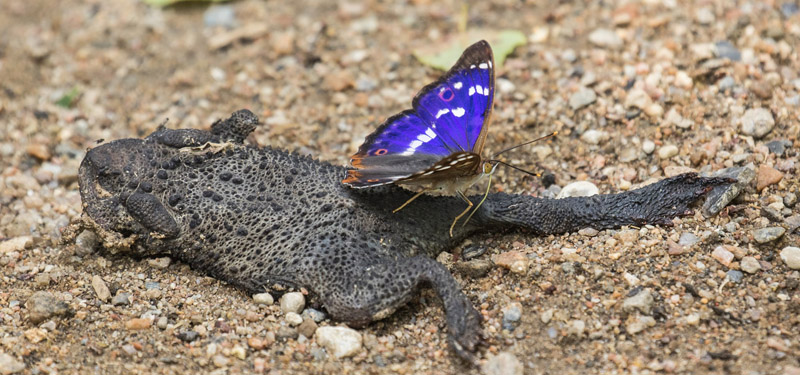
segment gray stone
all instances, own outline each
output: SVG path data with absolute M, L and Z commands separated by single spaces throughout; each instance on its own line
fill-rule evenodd
M 778 156 L 783 156 L 787 148 L 792 148 L 792 142 L 788 140 L 782 139 L 784 140 L 774 140 L 766 144 L 769 151 Z
M 780 257 L 786 264 L 789 268 L 794 269 L 800 269 L 800 248 L 792 246 L 787 246 L 781 250 Z
M 267 293 L 259 293 L 253 295 L 253 299 L 256 304 L 265 305 L 271 305 L 274 303 L 274 299 L 271 294 Z
M 740 283 L 743 277 L 743 273 L 737 270 L 729 270 L 726 274 L 726 279 L 734 283 Z
M 305 299 L 302 293 L 296 292 L 291 292 L 283 295 L 280 300 L 281 311 L 285 314 L 289 312 L 300 313 L 302 312 L 305 305 Z
M 459 262 L 455 263 L 455 267 L 459 272 L 464 274 L 472 278 L 480 278 L 486 276 L 492 268 L 493 264 L 490 260 L 486 259 L 474 259 L 469 261 L 463 262 Z
M 569 104 L 572 110 L 577 110 L 581 108 L 585 107 L 595 102 L 597 97 L 595 92 L 591 89 L 584 87 L 580 87 L 577 91 L 570 96 L 569 100 Z
M 774 208 L 767 206 L 765 206 L 761 208 L 761 214 L 772 222 L 782 222 L 783 220 L 783 216 L 781 212 Z
M 299 325 L 303 322 L 303 318 L 297 313 L 292 312 L 288 312 L 287 314 L 286 312 L 284 319 L 290 326 L 294 327 Z
M 561 190 L 557 196 L 557 198 L 576 197 L 586 196 L 590 196 L 599 194 L 599 189 L 592 183 L 588 181 L 577 181 L 567 185 Z
M 26 301 L 25 305 L 29 313 L 29 319 L 33 324 L 37 324 L 55 316 L 61 316 L 70 314 L 71 310 L 66 302 L 56 299 L 50 292 L 40 291 L 35 293 Z
M 773 130 L 775 123 L 772 113 L 768 109 L 762 108 L 751 108 L 753 109 L 748 109 L 740 119 L 741 127 L 741 133 L 745 135 L 752 136 L 757 139 L 762 138 Z
M 323 312 L 310 307 L 305 309 L 301 315 L 301 316 L 309 318 L 313 320 L 314 322 L 319 323 L 326 319 L 326 314 Z
M 761 269 L 761 266 L 757 259 L 751 256 L 746 256 L 741 259 L 740 263 L 740 267 L 743 271 L 748 273 L 753 274 L 757 272 Z
M 317 343 L 321 346 L 326 348 L 329 354 L 337 358 L 351 357 L 358 353 L 362 347 L 362 338 L 360 333 L 350 328 L 338 326 L 336 327 L 326 326 L 317 329 L 315 335 Z
M 113 306 L 129 305 L 130 303 L 130 294 L 128 293 L 118 293 L 112 298 L 111 302 Z
M 516 302 L 513 302 L 508 305 L 502 309 L 503 314 L 502 323 L 502 328 L 511 331 L 515 329 L 521 318 L 522 312 L 522 307 L 520 303 Z
M 630 321 L 626 326 L 626 330 L 630 335 L 636 334 L 643 331 L 649 327 L 653 327 L 656 323 L 654 318 L 649 316 L 638 316 Z
M 226 4 L 216 5 L 211 6 L 204 12 L 203 17 L 204 23 L 206 27 L 220 27 L 233 28 L 237 24 L 235 12 L 233 6 Z
M 608 140 L 609 136 L 607 132 L 599 130 L 591 129 L 581 134 L 581 140 L 587 144 L 596 145 Z
M 489 358 L 482 368 L 482 372 L 487 375 L 522 375 L 524 371 L 524 367 L 521 361 L 513 354 L 509 352 L 501 352 Z
M 188 342 L 192 342 L 196 340 L 199 336 L 199 333 L 193 330 L 188 330 L 190 331 L 183 331 L 178 334 L 177 335 L 177 339 L 178 337 L 181 341 Z
M 0 352 L 0 374 L 4 375 L 9 374 L 14 374 L 22 371 L 26 368 L 24 362 L 18 360 L 14 357 L 5 353 Z
M 714 52 L 717 57 L 730 59 L 732 61 L 741 61 L 741 53 L 730 41 L 725 40 L 714 43 Z
M 649 289 L 643 289 L 638 293 L 631 297 L 626 298 L 623 302 L 622 309 L 627 312 L 638 311 L 645 314 L 651 314 L 654 302 L 654 299 Z
M 88 230 L 84 230 L 77 236 L 75 240 L 76 245 L 76 251 L 77 255 L 81 256 L 85 256 L 92 253 L 99 242 L 97 235 L 93 232 Z
M 783 202 L 784 206 L 791 208 L 794 207 L 797 202 L 797 195 L 792 192 L 788 192 L 783 198 Z
M 145 289 L 148 290 L 159 290 L 160 288 L 160 284 L 159 282 L 151 281 L 146 281 L 145 284 Z
M 718 186 L 714 188 L 708 193 L 702 209 L 704 216 L 711 217 L 717 214 L 729 203 L 734 199 L 752 182 L 755 177 L 755 168 L 751 165 L 728 168 L 713 173 L 711 177 L 725 177 L 737 179 L 737 183 L 722 186 Z
M 731 90 L 736 86 L 736 82 L 734 78 L 730 76 L 725 76 L 717 82 L 718 87 L 721 92 L 723 92 Z
M 775 240 L 779 238 L 784 234 L 786 230 L 782 227 L 768 227 L 755 230 L 753 234 L 755 241 L 760 244 L 764 244 Z
M 616 49 L 623 47 L 623 40 L 617 35 L 615 31 L 609 29 L 601 28 L 595 30 L 589 34 L 588 38 L 591 43 L 601 47 Z
M 679 244 L 685 246 L 692 246 L 699 242 L 700 238 L 693 234 L 694 233 L 692 233 L 686 232 L 682 233 L 679 239 Z

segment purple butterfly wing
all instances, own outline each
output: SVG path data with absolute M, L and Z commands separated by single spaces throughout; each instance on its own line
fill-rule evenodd
M 354 170 L 349 170 L 343 183 L 356 187 L 366 187 L 390 183 L 424 170 L 444 158 L 456 152 L 469 152 L 480 154 L 483 148 L 493 103 L 494 85 L 493 54 L 488 43 L 482 40 L 469 47 L 454 66 L 438 80 L 424 87 L 413 99 L 413 109 L 404 111 L 390 118 L 368 137 L 351 159 Z

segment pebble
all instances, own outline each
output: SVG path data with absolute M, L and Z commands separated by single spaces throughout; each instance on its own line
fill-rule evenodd
M 26 368 L 24 362 L 18 360 L 14 357 L 5 353 L 0 352 L 0 374 L 6 375 L 7 374 L 14 374 L 22 371 Z
M 286 326 L 283 326 L 279 327 L 275 335 L 279 339 L 285 340 L 290 339 L 297 339 L 298 335 L 298 333 L 297 329 L 290 327 Z
M 737 183 L 715 187 L 706 195 L 706 201 L 704 202 L 702 210 L 705 217 L 710 217 L 719 213 L 725 206 L 739 195 L 744 188 L 750 184 L 755 177 L 755 169 L 751 166 L 746 166 L 742 167 L 735 167 L 723 169 L 712 174 L 715 177 L 725 177 L 737 179 Z
M 694 313 L 686 316 L 685 320 L 688 325 L 696 325 L 700 322 L 700 318 L 699 314 L 695 313 Z
M 171 262 L 171 258 L 167 257 L 159 257 L 161 258 L 150 259 L 148 260 L 148 264 L 152 267 L 159 269 L 167 269 Z
M 753 232 L 753 236 L 755 241 L 760 244 L 764 244 L 775 240 L 779 238 L 784 234 L 786 230 L 782 227 L 769 227 L 765 228 L 758 229 Z
M 305 318 L 311 318 L 314 322 L 319 323 L 326 319 L 326 314 L 323 312 L 310 307 L 304 310 L 301 315 Z
M 658 155 L 660 159 L 668 159 L 672 157 L 677 155 L 679 151 L 677 146 L 673 145 L 663 145 L 658 151 Z
M 742 60 L 742 54 L 730 41 L 724 40 L 714 43 L 714 52 L 717 57 L 730 59 L 732 61 L 737 62 Z
M 716 18 L 711 8 L 709 7 L 703 7 L 696 10 L 695 14 L 695 18 L 698 23 L 702 25 L 709 25 L 715 22 Z
M 653 153 L 655 149 L 655 144 L 654 142 L 649 140 L 645 140 L 642 144 L 642 150 L 648 155 Z
M 567 335 L 580 337 L 584 335 L 586 328 L 586 324 L 583 320 L 579 320 L 575 319 L 577 320 L 572 320 L 567 323 Z
M 97 235 L 93 232 L 88 230 L 84 230 L 77 236 L 75 241 L 77 249 L 76 248 L 77 255 L 81 256 L 85 256 L 92 253 L 99 242 Z
M 293 312 L 287 312 L 285 315 L 284 319 L 290 326 L 294 327 L 299 325 L 303 322 L 303 318 L 297 313 Z
M 588 181 L 577 181 L 569 184 L 562 188 L 558 195 L 555 197 L 558 199 L 570 197 L 582 197 L 595 195 L 599 194 L 599 190 L 596 185 Z
M 587 143 L 592 145 L 596 145 L 609 139 L 609 136 L 607 132 L 599 130 L 590 129 L 585 132 L 581 135 L 581 140 Z
M 555 309 L 549 309 L 545 311 L 540 315 L 540 321 L 541 319 L 542 323 L 547 324 L 551 321 L 555 313 Z
M 679 239 L 679 244 L 685 246 L 692 246 L 699 242 L 700 238 L 692 233 L 687 232 L 683 232 L 685 233 L 682 233 Z
M 16 251 L 22 251 L 33 243 L 33 238 L 30 236 L 21 236 L 0 242 L 0 254 L 3 254 Z
M 758 169 L 756 179 L 756 187 L 757 191 L 761 191 L 767 187 L 777 183 L 783 178 L 783 173 L 769 166 L 761 164 Z
M 243 361 L 246 357 L 246 351 L 242 346 L 238 345 L 236 345 L 231 349 L 230 354 L 235 357 Z
M 156 324 L 157 328 L 161 329 L 162 330 L 166 329 L 168 326 L 168 318 L 163 316 L 158 319 Z
M 326 75 L 323 81 L 323 88 L 333 91 L 342 91 L 355 85 L 355 80 L 352 74 L 347 70 L 339 70 Z
M 289 292 L 291 293 L 286 293 L 281 297 L 280 302 L 281 311 L 285 314 L 291 312 L 297 313 L 301 313 L 305 305 L 305 299 L 302 293 L 296 292 Z
M 490 260 L 484 259 L 474 259 L 464 262 L 459 262 L 455 263 L 455 267 L 459 272 L 468 276 L 471 278 L 480 278 L 485 276 L 492 270 L 493 264 Z
M 717 246 L 713 251 L 711 255 L 716 260 L 720 263 L 727 267 L 729 267 L 734 258 L 734 254 L 726 249 L 724 246 Z
M 577 110 L 587 106 L 595 102 L 597 98 L 595 91 L 591 89 L 584 87 L 580 87 L 577 91 L 570 96 L 569 100 L 569 104 L 572 110 Z
M 271 294 L 267 293 L 259 293 L 253 295 L 253 299 L 256 304 L 265 305 L 271 305 L 274 303 L 274 299 Z
M 762 138 L 773 130 L 775 123 L 772 113 L 768 109 L 762 108 L 751 108 L 746 111 L 740 120 L 741 128 L 741 133 L 745 135 L 752 136 L 757 139 Z
M 321 327 L 316 330 L 316 342 L 336 358 L 342 358 L 354 356 L 361 350 L 362 344 L 362 337 L 360 333 L 350 328 L 339 326 L 334 327 L 330 326 Z
M 234 7 L 230 5 L 212 5 L 204 12 L 203 17 L 204 23 L 206 27 L 219 27 L 232 28 L 236 26 L 236 19 Z
M 674 82 L 677 87 L 685 89 L 691 89 L 693 85 L 693 81 L 691 77 L 684 71 L 678 71 L 675 76 L 675 80 Z
M 503 78 L 498 78 L 496 82 L 498 90 L 502 93 L 507 94 L 513 93 L 516 89 L 516 88 L 515 84 L 511 81 L 507 79 Z
M 305 318 L 301 324 L 297 328 L 298 333 L 308 338 L 312 338 L 319 326 L 311 319 Z
M 656 322 L 654 318 L 650 316 L 638 316 L 632 320 L 626 325 L 626 329 L 627 333 L 632 335 L 643 331 L 649 327 L 655 326 Z
M 752 256 L 746 256 L 741 259 L 740 264 L 740 268 L 745 272 L 752 274 L 757 273 L 761 268 L 760 262 Z
M 141 330 L 151 328 L 153 320 L 148 318 L 136 318 L 128 320 L 125 324 L 127 330 Z
M 788 140 L 782 139 L 784 140 L 775 140 L 767 143 L 766 146 L 769 151 L 778 156 L 783 156 L 787 148 L 792 148 L 792 142 Z
M 160 284 L 159 282 L 151 281 L 146 281 L 144 285 L 146 290 L 150 291 L 151 290 L 159 290 L 160 288 Z
M 623 311 L 629 312 L 637 310 L 644 314 L 651 314 L 654 302 L 654 299 L 650 290 L 648 289 L 644 289 L 635 295 L 627 298 L 623 302 L 622 307 Z
M 589 41 L 597 46 L 614 49 L 621 48 L 623 45 L 623 40 L 619 37 L 615 31 L 608 29 L 603 28 L 599 28 L 590 33 L 588 37 Z
M 229 359 L 228 359 L 224 356 L 220 354 L 217 354 L 212 357 L 212 362 L 215 366 L 220 368 L 225 367 L 229 364 Z
M 66 302 L 56 299 L 51 292 L 39 291 L 35 293 L 26 301 L 25 306 L 28 309 L 29 319 L 33 324 L 38 324 L 52 317 L 66 315 L 70 312 L 70 308 Z
M 529 265 L 529 259 L 522 252 L 516 251 L 508 251 L 510 252 L 505 252 L 492 256 L 492 262 L 501 267 L 508 269 L 513 273 L 518 274 L 522 274 L 526 273 Z
M 787 207 L 792 208 L 790 207 L 794 207 L 797 202 L 797 195 L 792 192 L 788 192 L 783 198 L 783 204 Z
M 792 246 L 787 246 L 781 250 L 780 255 L 781 259 L 785 262 L 788 267 L 792 269 L 800 269 L 800 248 Z
M 512 332 L 516 326 L 521 318 L 522 312 L 522 308 L 521 304 L 517 302 L 513 302 L 508 305 L 502 309 L 503 315 L 503 329 L 507 329 Z
M 728 270 L 726 274 L 726 278 L 732 282 L 737 283 L 741 282 L 743 278 L 743 273 L 737 270 Z
M 724 78 L 720 79 L 717 83 L 717 85 L 719 89 L 719 91 L 723 92 L 731 90 L 736 86 L 736 82 L 734 78 L 730 76 L 725 76 Z
M 108 301 L 111 296 L 110 290 L 102 278 L 98 275 L 93 275 L 91 283 L 93 288 L 99 300 L 104 302 Z
M 588 237 L 592 237 L 596 236 L 599 232 L 598 230 L 593 228 L 588 227 L 580 230 L 578 232 L 580 235 Z
M 192 342 L 196 340 L 199 336 L 199 332 L 192 330 L 188 330 L 190 331 L 183 331 L 177 334 L 177 338 L 184 342 Z
M 490 357 L 482 367 L 482 372 L 486 375 L 522 375 L 524 371 L 523 363 L 512 353 L 504 351 Z
M 112 298 L 111 302 L 113 306 L 129 305 L 130 303 L 130 294 L 128 293 L 118 293 Z

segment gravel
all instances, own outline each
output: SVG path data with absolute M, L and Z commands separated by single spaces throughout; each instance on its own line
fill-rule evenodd
M 590 196 L 599 194 L 599 190 L 596 185 L 588 181 L 577 181 L 569 184 L 563 187 L 557 196 L 557 199 L 572 197 Z
M 25 364 L 20 373 L 78 373 L 89 357 L 96 373 L 169 373 L 478 373 L 501 354 L 512 353 L 530 373 L 699 373 L 789 373 L 797 368 L 785 362 L 794 349 L 778 334 L 795 331 L 795 321 L 783 317 L 796 300 L 800 224 L 796 109 L 800 99 L 800 32 L 796 2 L 757 3 L 716 2 L 712 5 L 680 6 L 634 2 L 537 2 L 535 8 L 495 1 L 470 3 L 467 31 L 498 25 L 528 33 L 528 44 L 516 48 L 497 73 L 496 98 L 484 155 L 557 130 L 559 136 L 502 155 L 508 162 L 544 175 L 544 179 L 502 169 L 492 182 L 492 191 L 555 197 L 569 182 L 586 181 L 603 194 L 629 189 L 684 171 L 738 178 L 738 184 L 714 189 L 700 212 L 674 220 L 672 227 L 641 223 L 634 228 L 542 237 L 526 232 L 491 233 L 470 238 L 487 253 L 469 261 L 445 262 L 483 317 L 485 341 L 476 355 L 479 367 L 462 363 L 447 347 L 446 319 L 435 294 L 427 289 L 390 317 L 357 329 L 364 343 L 354 357 L 337 359 L 317 342 L 316 324 L 330 325 L 317 295 L 304 292 L 303 323 L 290 328 L 278 303 L 260 304 L 247 293 L 158 253 L 129 258 L 125 246 L 101 246 L 95 233 L 65 226 L 80 221 L 82 209 L 76 175 L 85 152 L 99 141 L 147 135 L 167 118 L 166 128 L 204 128 L 238 108 L 250 108 L 265 122 L 246 142 L 293 150 L 342 166 L 366 136 L 390 115 L 409 107 L 415 92 L 440 74 L 413 58 L 418 46 L 447 51 L 456 32 L 441 23 L 455 13 L 426 1 L 387 5 L 371 1 L 337 3 L 323 9 L 307 1 L 285 2 L 241 1 L 202 6 L 156 8 L 134 0 L 113 2 L 4 0 L 0 28 L 11 43 L 3 45 L 0 152 L 0 305 L 2 364 Z M 653 293 L 652 315 L 621 308 L 630 291 Z M 783 226 L 784 234 L 761 245 L 754 239 L 757 229 Z M 504 309 L 520 302 L 521 316 L 510 332 Z M 97 275 L 114 295 L 103 303 L 91 283 Z M 726 266 L 711 255 L 720 245 L 734 256 Z M 77 96 L 65 107 L 55 103 L 76 88 Z M 693 246 L 680 244 L 689 231 L 701 239 Z M 662 160 L 660 150 L 675 145 L 678 153 Z M 183 332 L 196 332 L 191 343 L 175 338 Z M 492 263 L 502 253 L 510 262 Z M 78 234 L 74 244 L 62 235 Z
M 275 302 L 271 294 L 267 293 L 259 293 L 253 295 L 253 300 L 256 304 L 265 305 L 271 305 Z
M 489 358 L 482 368 L 483 373 L 487 375 L 522 375 L 524 372 L 524 368 L 523 364 L 513 353 L 507 352 L 501 352 L 496 355 Z
M 653 295 L 649 289 L 644 289 L 635 295 L 627 298 L 623 302 L 622 307 L 623 311 L 629 312 L 638 310 L 640 312 L 644 314 L 651 314 L 652 312 L 654 301 Z
M 774 241 L 783 236 L 786 231 L 783 227 L 770 227 L 758 229 L 753 232 L 753 237 L 756 242 L 760 244 L 763 244 Z

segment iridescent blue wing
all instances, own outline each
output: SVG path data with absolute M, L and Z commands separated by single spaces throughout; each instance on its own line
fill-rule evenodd
M 459 152 L 466 152 L 480 155 L 484 145 L 492 109 L 495 83 L 492 49 L 486 41 L 480 41 L 467 48 L 453 67 L 438 80 L 424 87 L 413 99 L 413 109 L 407 110 L 389 118 L 374 132 L 368 136 L 357 152 L 351 158 L 351 163 L 355 170 L 349 170 L 343 183 L 356 187 L 365 187 L 386 184 L 411 177 L 429 169 L 446 157 Z M 449 171 L 470 169 L 454 168 Z

